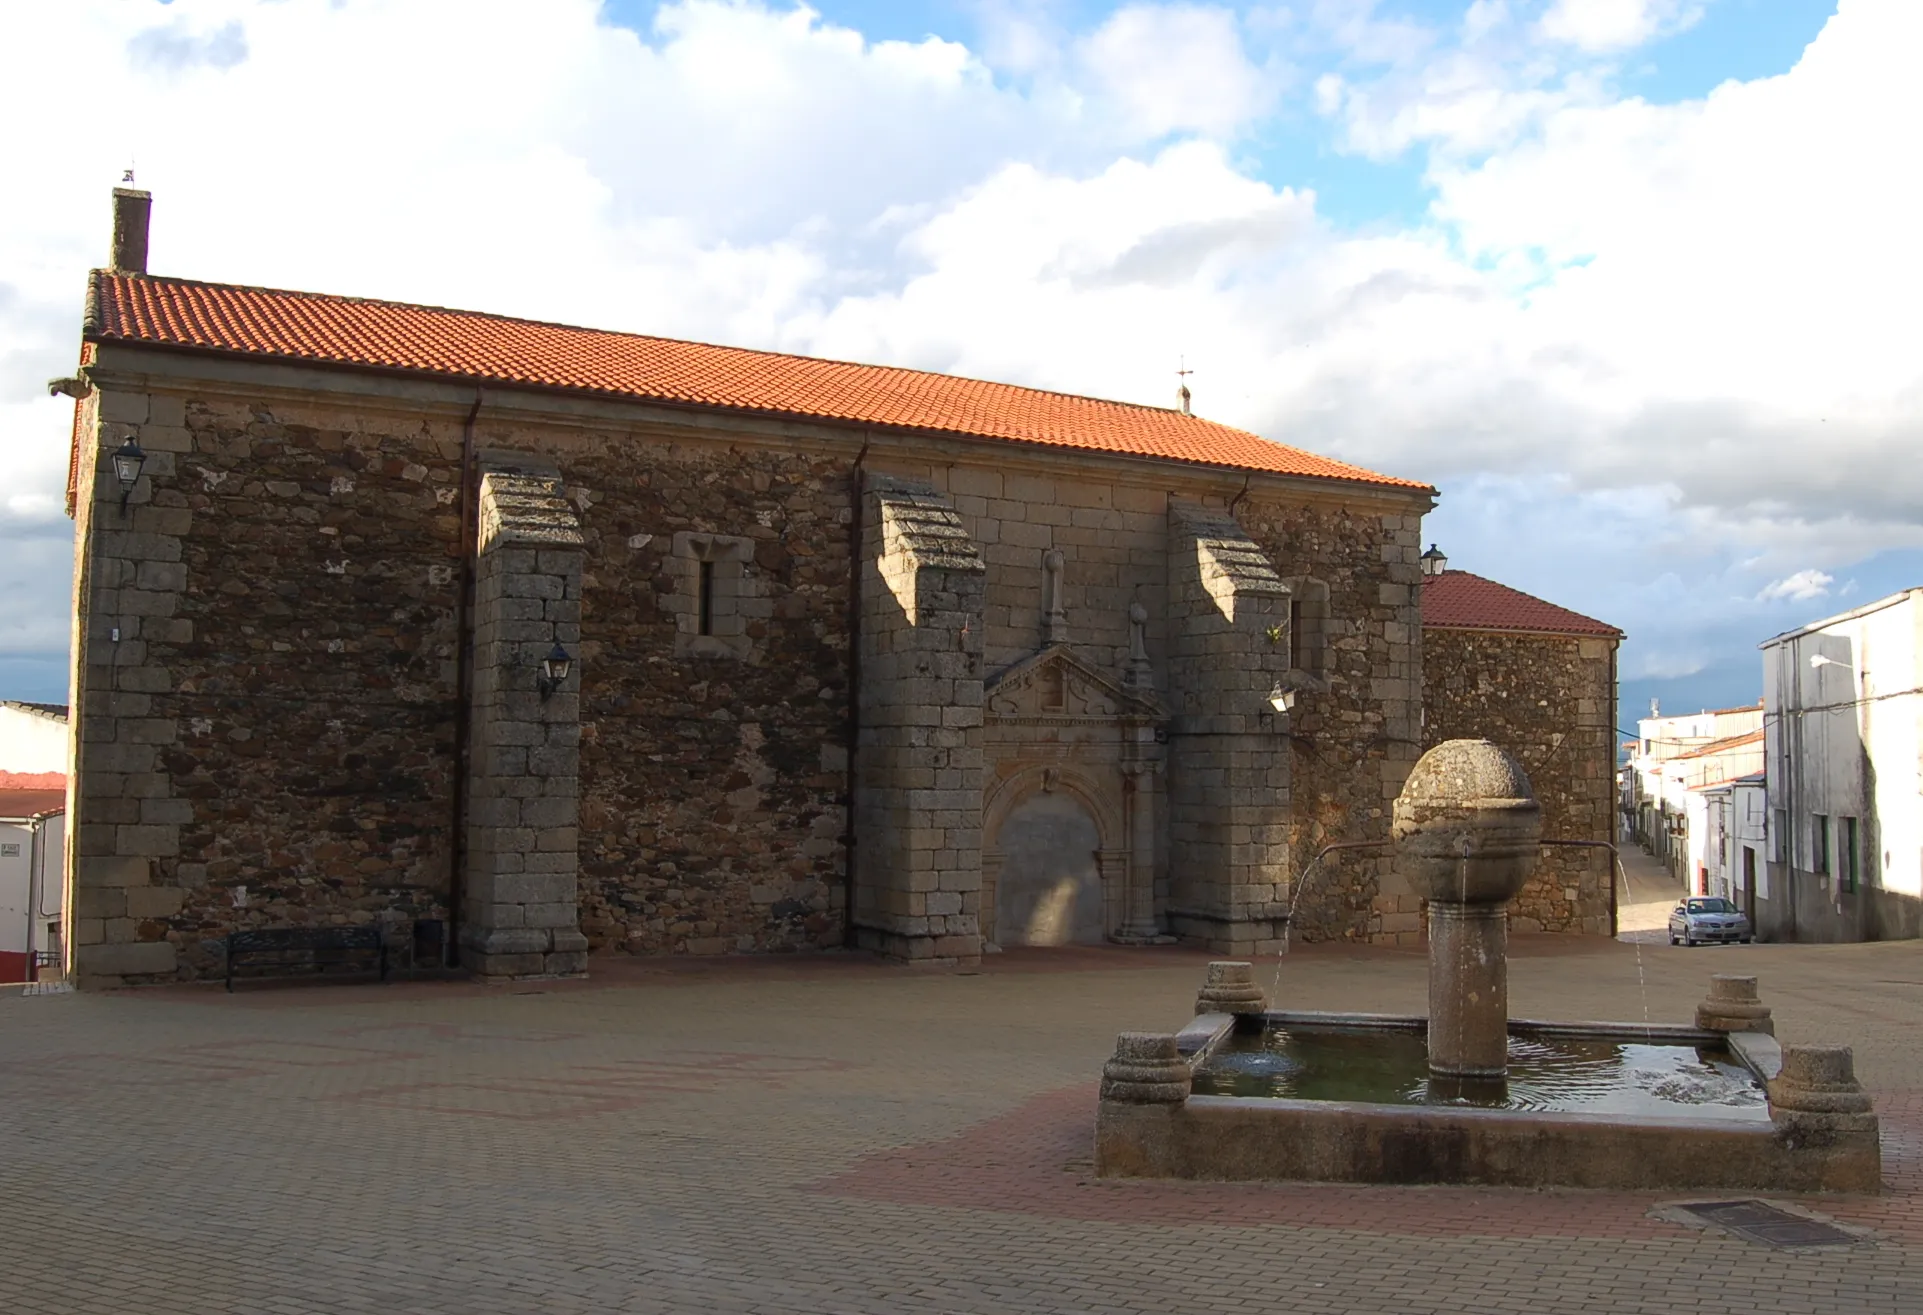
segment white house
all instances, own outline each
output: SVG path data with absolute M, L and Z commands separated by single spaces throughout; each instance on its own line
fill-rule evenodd
M 1826 941 L 1913 938 L 1923 929 L 1923 803 L 1919 765 L 1923 735 L 1923 588 L 1914 588 L 1770 639 L 1762 644 L 1770 839 L 1767 897 L 1757 898 L 1758 931 L 1773 939 Z
M 0 984 L 34 980 L 34 953 L 48 955 L 57 963 L 60 946 L 64 831 L 65 789 L 0 789 Z
M 35 953 L 58 955 L 64 863 L 65 814 L 69 723 L 65 706 L 6 700 L 0 702 L 0 984 L 31 980 Z
M 1706 876 L 1704 893 L 1732 898 L 1755 921 L 1756 899 L 1767 897 L 1767 810 L 1765 778 L 1761 771 L 1702 789 L 1706 825 L 1703 849 Z
M 59 776 L 63 785 L 68 763 L 68 710 L 62 706 L 0 699 L 0 774 L 9 778 Z M 42 788 L 12 779 L 0 783 L 18 788 Z M 41 782 L 50 789 L 52 783 Z
M 1703 865 L 1703 841 L 1700 820 L 1691 842 L 1689 791 L 1761 769 L 1760 754 L 1763 707 L 1759 704 L 1662 717 L 1652 704 L 1652 715 L 1638 722 L 1638 740 L 1630 744 L 1622 805 L 1628 830 L 1648 852 L 1664 862 L 1678 881 L 1700 891 Z M 1700 799 L 1693 808 L 1701 818 Z

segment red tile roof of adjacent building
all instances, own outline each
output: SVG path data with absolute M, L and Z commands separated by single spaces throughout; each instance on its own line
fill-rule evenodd
M 51 813 L 64 811 L 66 800 L 66 790 L 0 789 L 0 818 L 21 819 Z
M 561 325 L 428 306 L 94 271 L 88 339 L 414 373 L 693 406 L 977 437 L 1424 491 L 1430 486 L 1335 461 L 1182 412 L 900 368 L 850 363 Z
M 60 771 L 42 772 L 26 772 L 0 771 L 0 790 L 58 790 L 64 793 L 67 782 L 66 774 Z
M 1462 570 L 1448 570 L 1439 575 L 1424 577 L 1421 597 L 1422 619 L 1424 628 L 1492 630 L 1561 634 L 1619 639 L 1624 635 L 1620 629 L 1480 576 Z
M 1764 742 L 1765 732 L 1760 729 L 1739 735 L 1717 740 L 1672 756 L 1670 761 L 1706 757 Z

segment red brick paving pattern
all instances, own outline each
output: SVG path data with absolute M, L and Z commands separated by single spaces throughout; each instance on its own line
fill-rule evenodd
M 1678 1226 L 1649 1216 L 1655 1206 L 1690 1194 L 1427 1187 L 1377 1187 L 1324 1184 L 1245 1184 L 1106 1181 L 1094 1177 L 1090 1157 L 1096 1089 L 1079 1085 L 1040 1095 L 1007 1114 L 977 1124 L 948 1139 L 869 1155 L 850 1169 L 811 1185 L 825 1194 L 901 1204 L 949 1206 L 1113 1223 L 1279 1225 L 1355 1230 L 1410 1237 L 1493 1237 L 1674 1238 Z M 1878 1100 L 1884 1124 L 1886 1195 L 1872 1202 L 1833 1197 L 1783 1198 L 1905 1240 L 1923 1243 L 1923 1093 L 1907 1092 Z

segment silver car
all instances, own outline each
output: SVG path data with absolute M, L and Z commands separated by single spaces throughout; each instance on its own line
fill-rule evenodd
M 1754 938 L 1748 918 L 1729 900 L 1721 897 L 1689 897 L 1676 906 L 1668 920 L 1669 943 L 1694 946 L 1700 943 L 1748 943 Z

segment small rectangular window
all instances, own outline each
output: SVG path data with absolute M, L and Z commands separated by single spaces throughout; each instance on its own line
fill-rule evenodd
M 1841 826 L 1838 838 L 1838 864 L 1841 889 L 1849 894 L 1857 891 L 1859 866 L 1859 850 L 1858 819 L 1853 816 L 1840 817 Z
M 1328 650 L 1330 631 L 1329 589 L 1325 583 L 1309 577 L 1297 577 L 1287 581 L 1290 591 L 1288 616 L 1290 665 L 1296 671 L 1320 681 L 1326 679 L 1329 665 Z
M 1813 871 L 1820 875 L 1829 875 L 1832 870 L 1831 863 L 1830 818 L 1822 814 L 1812 814 L 1811 854 Z
M 1788 860 L 1788 823 L 1786 809 L 1775 809 L 1771 811 L 1770 829 L 1770 851 L 1774 861 L 1783 862 Z
M 703 559 L 699 564 L 697 604 L 697 634 L 706 636 L 713 635 L 715 590 L 715 562 Z

